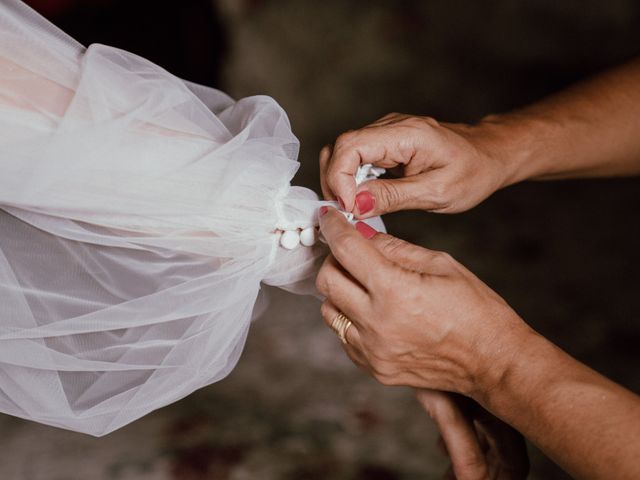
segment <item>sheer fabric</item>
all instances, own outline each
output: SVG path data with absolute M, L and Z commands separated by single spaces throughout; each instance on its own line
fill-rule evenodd
M 320 202 L 313 191 L 289 185 L 297 167 L 298 144 L 284 111 L 270 97 L 258 96 L 234 101 L 223 92 L 184 81 L 142 58 L 119 49 L 95 44 L 86 49 L 18 1 L 4 0 L 0 6 L 0 412 L 98 436 L 103 435 L 227 375 L 239 358 L 263 281 L 299 293 L 313 293 L 313 280 L 327 249 L 321 244 L 289 250 L 278 247 L 279 230 L 313 227 Z

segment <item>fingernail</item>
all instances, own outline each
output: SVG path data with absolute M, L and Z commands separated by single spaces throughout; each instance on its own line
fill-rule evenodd
M 369 239 L 374 236 L 378 232 L 373 228 L 366 223 L 364 222 L 357 222 L 355 226 L 356 230 L 366 239 Z
M 328 211 L 328 207 L 326 206 L 321 206 L 319 210 L 319 216 L 321 216 L 325 215 Z
M 337 200 L 338 202 L 341 210 L 345 210 L 345 205 L 341 197 L 339 196 L 338 195 Z
M 366 214 L 374 208 L 375 204 L 375 198 L 370 192 L 366 191 L 362 191 L 356 195 L 355 200 L 358 210 L 360 214 Z

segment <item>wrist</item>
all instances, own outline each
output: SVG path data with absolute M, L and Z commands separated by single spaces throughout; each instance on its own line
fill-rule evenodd
M 532 366 L 541 360 L 546 360 L 547 356 L 539 353 L 546 350 L 549 342 L 532 329 L 518 317 L 518 321 L 510 328 L 503 331 L 495 341 L 488 344 L 484 352 L 478 352 L 478 356 L 484 360 L 477 364 L 487 365 L 476 374 L 474 391 L 469 395 L 480 404 L 495 414 L 502 413 L 503 402 L 508 405 L 513 394 L 514 385 L 517 389 L 527 386 L 532 379 L 529 373 Z
M 554 461 L 576 478 L 609 478 L 612 471 L 620 473 L 615 478 L 637 478 L 637 443 L 632 440 L 640 437 L 640 403 L 637 396 L 583 365 L 532 330 L 528 338 L 523 337 L 517 353 L 508 366 L 501 371 L 501 375 L 474 397 L 481 406 L 520 432 Z
M 552 386 L 564 382 L 563 376 L 568 356 L 545 338 L 524 324 L 526 329 L 514 336 L 514 340 L 508 340 L 508 347 L 502 347 L 505 353 L 500 358 L 495 360 L 495 369 L 484 377 L 474 398 L 483 407 L 510 424 L 525 427 L 522 412 L 523 405 L 528 405 L 532 409 L 536 408 L 532 402 L 544 404 L 546 401 L 544 397 L 554 390 Z
M 496 170 L 499 184 L 501 188 L 523 181 L 545 175 L 547 158 L 543 138 L 543 133 L 546 129 L 545 121 L 523 113 L 509 113 L 511 114 L 489 115 L 473 126 L 475 143 L 477 147 L 491 162 Z

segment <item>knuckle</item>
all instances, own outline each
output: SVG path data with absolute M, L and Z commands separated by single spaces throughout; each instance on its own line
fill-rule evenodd
M 390 236 L 385 236 L 382 240 L 383 244 L 382 245 L 382 249 L 383 253 L 392 254 L 396 253 L 403 248 L 405 242 L 396 237 Z
M 395 374 L 392 376 L 387 377 L 387 381 L 386 381 L 385 385 L 390 386 L 399 386 L 404 384 L 403 382 L 397 374 Z
M 434 182 L 431 186 L 432 201 L 436 203 L 440 208 L 446 207 L 449 202 L 449 198 L 450 188 L 443 182 Z
M 426 116 L 405 115 L 401 122 L 408 128 L 424 131 L 426 126 L 427 129 L 432 128 L 439 126 L 439 123 L 434 118 Z
M 410 116 L 406 116 L 402 121 L 406 126 L 420 128 L 424 128 L 425 123 L 427 123 L 426 121 L 426 117 Z
M 393 383 L 392 383 L 390 378 L 385 376 L 378 375 L 374 375 L 377 381 L 381 384 L 385 386 L 393 386 Z
M 325 296 L 329 296 L 330 290 L 330 286 L 329 275 L 326 269 L 321 269 L 316 278 L 315 284 L 318 291 Z
M 335 143 L 335 149 L 343 148 L 348 145 L 352 142 L 356 134 L 356 130 L 347 130 L 338 136 Z
M 453 257 L 447 252 L 441 251 L 437 251 L 436 253 L 436 257 L 440 262 L 448 264 L 452 264 L 456 262 L 455 261 Z
M 356 238 L 349 232 L 347 233 L 341 233 L 336 236 L 333 243 L 332 248 L 337 256 L 344 256 L 348 255 L 353 252 L 358 248 L 358 242 Z
M 435 128 L 440 126 L 439 122 L 434 118 L 429 116 L 420 117 L 422 118 L 420 119 L 425 123 L 431 127 Z
M 321 314 L 323 318 L 327 321 L 329 321 L 329 318 L 331 314 L 331 308 L 327 302 L 326 301 L 321 304 L 320 309 Z
M 457 267 L 457 262 L 449 253 L 440 251 L 434 252 L 433 263 L 441 268 L 446 273 L 455 270 Z
M 397 112 L 392 112 L 384 116 L 383 118 L 389 120 L 393 119 L 396 120 L 401 120 L 405 115 L 401 113 Z
M 386 372 L 374 372 L 374 376 L 379 383 L 386 386 L 394 386 L 399 385 L 399 381 L 396 375 Z
M 378 356 L 370 359 L 371 370 L 374 377 L 380 383 L 384 385 L 390 386 L 399 384 L 397 369 L 387 360 Z
M 332 147 L 331 145 L 325 145 L 321 150 L 319 156 L 319 162 L 321 166 L 321 167 L 325 167 L 329 160 L 331 155 Z
M 402 191 L 398 186 L 393 183 L 389 182 L 383 180 L 378 183 L 379 187 L 378 197 L 377 200 L 379 200 L 381 204 L 382 208 L 388 208 L 402 205 L 405 198 L 405 196 Z

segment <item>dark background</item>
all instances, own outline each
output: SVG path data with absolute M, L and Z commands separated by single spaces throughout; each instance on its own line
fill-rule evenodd
M 220 88 L 237 97 L 258 94 L 270 94 L 289 112 L 294 132 L 301 138 L 301 168 L 295 182 L 319 190 L 317 152 L 344 130 L 361 126 L 391 111 L 432 115 L 440 120 L 473 122 L 484 115 L 513 109 L 640 54 L 640 3 L 634 0 L 544 0 L 442 1 L 236 0 L 163 2 L 144 0 L 34 0 L 30 3 L 83 44 L 106 43 L 143 55 L 183 78 Z M 440 477 L 447 464 L 435 449 L 436 432 L 407 389 L 381 387 L 348 363 L 334 337 L 321 323 L 316 304 L 274 291 L 271 310 L 253 327 L 244 357 L 230 377 L 100 440 L 1 416 L 0 478 L 17 479 L 354 479 L 391 480 Z M 384 217 L 390 232 L 412 242 L 451 253 L 499 293 L 537 330 L 585 363 L 631 389 L 640 392 L 640 272 L 640 182 L 639 178 L 525 183 L 501 191 L 472 211 L 454 216 L 405 212 Z M 566 478 L 532 446 L 532 479 Z

